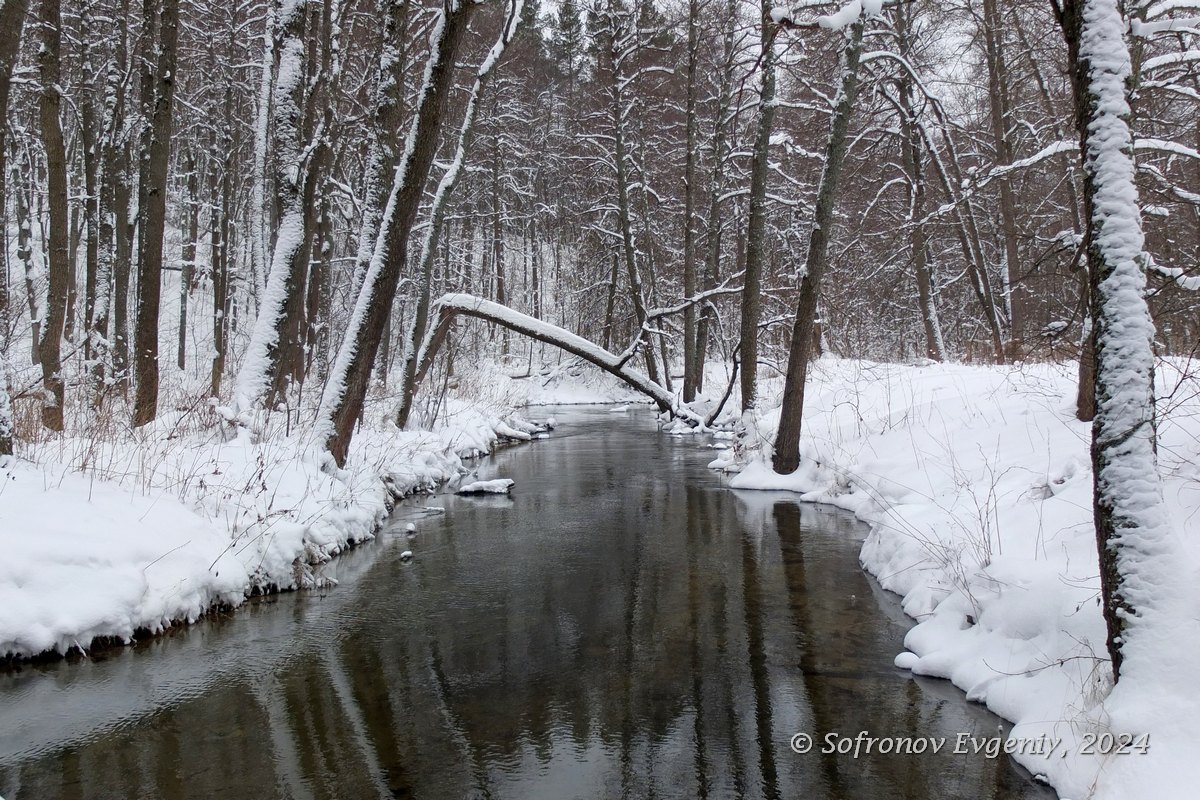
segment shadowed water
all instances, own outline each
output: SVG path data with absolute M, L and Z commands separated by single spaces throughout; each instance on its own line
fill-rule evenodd
M 791 503 L 785 495 L 731 492 L 704 466 L 713 454 L 698 443 L 657 434 L 651 415 L 576 410 L 559 412 L 560 428 L 550 439 L 501 453 L 481 464 L 480 477 L 504 476 L 518 482 L 511 498 L 438 497 L 401 509 L 391 530 L 329 566 L 342 583 L 334 590 L 276 597 L 133 648 L 111 650 L 90 661 L 24 667 L 0 674 L 0 794 L 9 800 L 108 798 L 708 798 L 1053 798 L 1004 758 L 950 754 L 859 756 L 793 752 L 788 743 L 794 733 L 890 736 L 997 736 L 999 721 L 943 682 L 916 679 L 891 665 L 908 625 L 896 602 L 859 570 L 857 555 L 865 530 L 843 513 Z M 445 515 L 421 514 L 420 505 L 445 507 Z M 411 543 L 403 533 L 409 520 L 419 528 Z M 406 546 L 417 553 L 412 563 L 399 559 Z

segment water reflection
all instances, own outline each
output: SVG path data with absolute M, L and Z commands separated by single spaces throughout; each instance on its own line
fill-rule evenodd
M 856 567 L 861 530 L 844 516 L 772 495 L 729 492 L 704 467 L 707 456 L 694 443 L 657 435 L 648 417 L 612 417 L 578 412 L 555 438 L 503 454 L 482 468 L 518 480 L 512 500 L 440 498 L 448 514 L 421 522 L 413 563 L 401 563 L 396 535 L 338 562 L 342 586 L 324 595 L 287 596 L 162 640 L 82 665 L 49 665 L 0 676 L 0 793 L 9 800 L 29 798 L 343 798 L 878 797 L 1052 798 L 1004 760 L 949 754 L 909 756 L 796 755 L 787 746 L 793 732 L 894 735 L 994 734 L 998 720 L 940 683 L 919 682 L 890 666 L 906 627 L 894 601 Z

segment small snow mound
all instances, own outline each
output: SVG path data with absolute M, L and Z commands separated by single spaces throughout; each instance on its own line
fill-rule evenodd
M 919 660 L 918 656 L 911 652 L 906 651 L 898 654 L 894 660 L 894 665 L 898 668 L 911 671 L 915 668 Z
M 630 405 L 624 404 L 610 409 L 610 413 L 624 413 L 630 411 Z
M 457 490 L 456 494 L 462 495 L 483 494 L 506 494 L 510 493 L 515 481 L 508 479 L 495 479 L 486 481 L 477 481 L 464 485 Z
M 411 532 L 415 532 L 416 528 L 415 524 L 410 522 L 406 526 L 406 531 Z
M 552 430 L 556 428 L 557 422 L 555 417 L 550 417 L 545 420 L 544 427 L 548 430 Z
M 401 561 L 409 561 L 413 559 L 414 555 L 411 550 L 404 550 L 400 555 Z

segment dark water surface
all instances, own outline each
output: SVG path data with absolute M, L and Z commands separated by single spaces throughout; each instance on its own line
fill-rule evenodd
M 999 721 L 943 682 L 916 679 L 891 665 L 908 625 L 896 601 L 860 571 L 856 557 L 865 531 L 844 513 L 793 504 L 784 495 L 731 492 L 705 466 L 714 451 L 657 433 L 651 415 L 576 410 L 559 412 L 560 429 L 548 440 L 504 452 L 480 465 L 480 476 L 515 478 L 513 498 L 431 498 L 399 511 L 392 529 L 329 566 L 342 585 L 328 592 L 283 595 L 132 648 L 110 650 L 89 661 L 31 666 L 0 673 L 0 795 L 10 800 L 73 798 L 570 798 L 1053 798 L 1006 760 L 955 754 L 879 755 L 796 754 L 788 746 L 793 733 L 890 736 L 997 736 Z M 445 515 L 421 515 L 420 505 L 445 507 Z M 411 545 L 403 533 L 408 520 L 419 526 Z M 405 564 L 399 554 L 410 545 L 417 557 Z

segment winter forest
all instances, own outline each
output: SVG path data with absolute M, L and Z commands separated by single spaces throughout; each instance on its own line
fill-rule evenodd
M 1200 737 L 1200 292 L 1200 3 L 1180 0 L 550 0 L 0 0 L 0 546 L 0 767 L 3 797 L 341 796 L 354 779 L 296 710 L 323 701 L 370 796 L 406 786 L 413 796 L 781 797 L 806 789 L 822 797 L 1188 797 L 1200 776 L 1193 754 Z M 333 695 L 318 702 L 275 677 L 194 676 L 175 651 L 189 632 L 255 597 L 297 588 L 293 606 L 354 593 L 385 567 L 403 617 L 466 580 L 475 565 L 459 552 L 489 547 L 504 508 L 521 519 L 497 560 L 519 567 L 531 612 L 511 588 L 478 612 L 509 619 L 501 635 L 454 623 L 395 639 L 393 656 L 313 656 Z M 810 610 L 789 629 L 770 608 L 814 605 L 821 562 L 804 550 L 808 502 L 835 506 L 851 580 L 904 621 L 876 655 L 902 688 L 948 678 L 965 715 L 985 706 L 1009 756 L 954 786 L 908 775 L 921 756 L 816 755 L 827 733 L 931 737 L 925 722 L 860 721 L 809 680 L 803 652 L 869 624 Z M 136 747 L 148 776 L 186 767 L 114 728 L 178 702 L 158 690 L 48 730 L 29 658 L 62 675 L 105 647 L 113 670 L 155 659 L 195 687 L 250 681 L 267 749 L 246 783 L 135 784 L 110 761 Z M 553 711 L 614 762 L 597 785 L 515 784 L 459 690 L 490 681 L 512 720 L 552 714 L 515 703 L 509 670 L 556 669 L 608 697 L 604 659 L 628 658 L 623 712 Z M 449 732 L 422 728 L 420 705 L 384 719 L 368 685 L 420 648 L 432 648 L 433 683 L 378 690 L 436 698 L 475 784 L 455 785 L 415 755 Z M 588 524 L 647 532 L 582 566 L 556 549 L 600 485 L 616 492 Z M 609 610 L 616 644 L 577 662 L 535 667 L 562 620 L 605 643 Z M 583 774 L 543 729 L 516 724 L 506 747 L 555 774 Z M 688 641 L 687 703 L 666 712 L 656 651 Z M 493 635 L 504 636 L 504 680 L 484 669 Z M 229 755 L 210 742 L 195 753 L 236 775 Z M 811 709 L 789 707 L 791 679 L 804 681 Z M 686 634 L 673 628 L 672 602 L 692 609 Z M 699 766 L 662 771 L 681 747 Z M 819 743 L 811 755 L 788 741 L 805 730 Z M 566 593 L 570 584 L 602 586 L 586 599 Z M 953 755 L 950 770 L 996 757 Z M 809 563 L 803 588 L 792 581 L 795 559 Z M 728 612 L 746 631 L 717 634 Z M 83 794 L 67 789 L 66 753 Z M 554 545 L 520 540 L 544 527 Z M 485 602 L 484 589 L 445 603 Z

